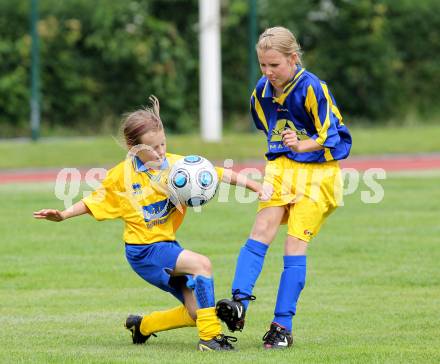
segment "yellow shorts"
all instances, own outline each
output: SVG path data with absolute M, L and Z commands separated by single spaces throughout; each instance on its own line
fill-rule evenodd
M 288 224 L 288 234 L 292 236 L 308 242 L 317 234 L 326 218 L 342 202 L 342 182 L 339 164 L 335 161 L 320 163 L 302 163 L 291 160 L 284 155 L 272 161 L 268 161 L 265 170 L 264 182 L 273 185 L 274 191 L 271 200 L 259 203 L 258 211 L 268 207 L 284 206 L 286 211 L 281 224 Z

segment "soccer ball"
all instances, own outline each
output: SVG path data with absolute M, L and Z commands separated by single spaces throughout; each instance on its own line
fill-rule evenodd
M 168 179 L 168 186 L 171 195 L 171 199 L 177 198 L 180 203 L 187 206 L 194 207 L 203 205 L 213 198 L 216 192 L 218 183 L 218 175 L 213 165 L 206 159 L 200 156 L 194 155 L 190 155 L 178 160 L 171 168 Z

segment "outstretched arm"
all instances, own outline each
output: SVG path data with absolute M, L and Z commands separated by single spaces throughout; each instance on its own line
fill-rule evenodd
M 33 212 L 33 217 L 37 219 L 45 219 L 50 221 L 59 222 L 69 218 L 85 214 L 91 212 L 82 200 L 81 200 L 69 208 L 63 211 L 58 210 L 54 209 L 44 209 L 37 211 Z
M 257 193 L 260 200 L 265 201 L 269 200 L 273 192 L 273 189 L 271 185 L 263 185 L 260 183 L 251 179 L 244 175 L 233 171 L 229 169 L 224 169 L 222 180 L 224 182 L 233 185 L 241 186 L 251 190 Z

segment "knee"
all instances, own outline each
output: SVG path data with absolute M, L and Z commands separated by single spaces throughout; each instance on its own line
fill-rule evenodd
M 264 220 L 260 221 L 256 221 L 252 229 L 250 236 L 251 238 L 261 242 L 269 244 L 273 239 L 273 238 L 276 233 L 278 226 L 275 226 L 275 224 L 268 220 Z

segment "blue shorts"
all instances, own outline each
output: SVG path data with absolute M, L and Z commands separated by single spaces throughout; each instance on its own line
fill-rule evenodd
M 184 301 L 182 287 L 188 280 L 188 276 L 170 276 L 170 272 L 174 270 L 178 256 L 184 249 L 175 241 L 167 241 L 165 242 L 158 242 L 146 245 L 135 245 L 126 244 L 125 249 L 127 260 L 135 272 L 146 281 L 155 286 L 163 290 L 172 294 L 183 303 Z

